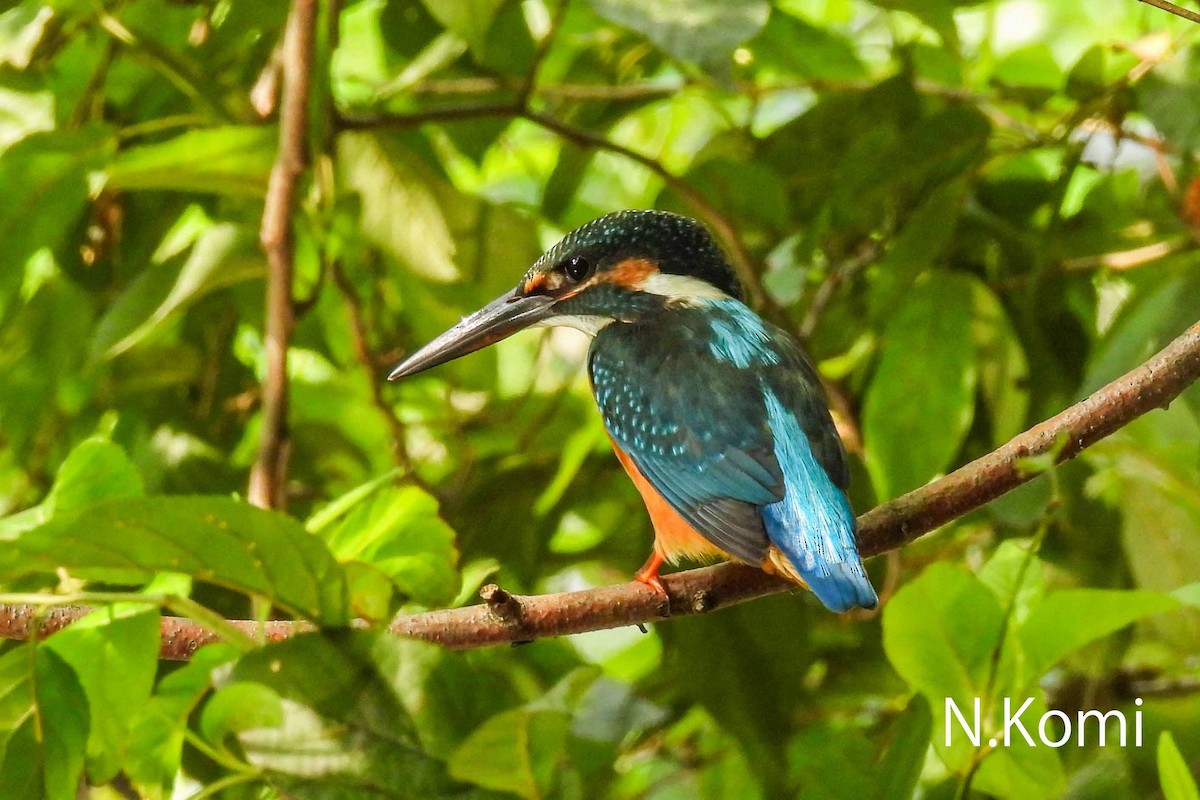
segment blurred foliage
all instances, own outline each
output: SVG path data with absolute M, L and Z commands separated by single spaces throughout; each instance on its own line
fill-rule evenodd
M 460 654 L 345 626 L 350 618 L 467 603 L 486 579 L 529 593 L 628 580 L 651 541 L 641 502 L 611 455 L 579 366 L 586 343 L 573 331 L 530 333 L 396 387 L 381 379 L 402 354 L 508 287 L 543 248 L 573 226 L 619 207 L 662 207 L 704 218 L 735 255 L 763 314 L 803 335 L 828 382 L 854 465 L 853 505 L 862 511 L 979 455 L 1134 366 L 1196 319 L 1200 305 L 1200 54 L 1196 27 L 1133 0 L 742 0 L 522 0 L 368 0 L 321 4 L 310 127 L 312 161 L 295 218 L 298 324 L 291 354 L 291 517 L 241 503 L 260 423 L 264 264 L 256 234 L 276 145 L 277 52 L 286 6 L 242 0 L 11 0 L 0 5 L 0 515 L 0 578 L 11 598 L 54 593 L 100 606 L 89 618 L 47 641 L 0 649 L 0 793 L 6 798 L 72 798 L 83 775 L 95 796 L 669 798 L 1196 797 L 1200 722 L 1200 394 L 1195 389 L 1028 486 L 869 567 L 886 597 L 881 614 L 834 617 L 806 596 L 775 597 L 700 618 Z M 988 747 L 1005 697 L 1032 698 L 1032 709 L 1118 709 L 1144 717 L 1142 747 L 1101 746 L 1094 726 L 1085 745 Z M 209 621 L 249 615 L 254 597 L 319 631 L 267 647 L 236 635 L 180 666 L 155 662 L 161 610 Z M 967 713 L 980 697 L 984 743 L 946 742 L 946 697 Z

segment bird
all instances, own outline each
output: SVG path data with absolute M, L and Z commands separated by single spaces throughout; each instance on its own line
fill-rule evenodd
M 814 366 L 792 334 L 764 320 L 748 306 L 731 263 L 702 222 L 661 210 L 624 210 L 604 215 L 571 231 L 530 266 L 516 286 L 411 354 L 390 373 L 389 380 L 405 378 L 480 349 L 529 327 L 570 326 L 591 336 L 587 362 L 593 395 L 617 457 L 641 495 L 655 531 L 652 553 L 634 578 L 668 597 L 658 572 L 664 563 L 725 558 L 749 564 L 808 588 L 831 612 L 875 607 L 879 601 L 857 549 L 855 518 L 848 499 L 849 465 Z

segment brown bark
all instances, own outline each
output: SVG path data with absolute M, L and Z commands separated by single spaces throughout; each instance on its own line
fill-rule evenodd
M 1020 466 L 1023 459 L 1052 452 L 1060 463 L 1154 408 L 1164 408 L 1200 376 L 1200 326 L 1198 322 L 1145 363 L 1055 416 L 1022 433 L 998 449 L 921 488 L 872 509 L 859 518 L 860 549 L 865 557 L 893 550 L 1015 488 L 1036 476 Z M 483 590 L 484 604 L 398 617 L 388 628 L 394 633 L 461 649 L 645 623 L 672 617 L 705 613 L 747 600 L 788 590 L 792 585 L 748 566 L 724 564 L 662 576 L 670 602 L 646 586 L 634 582 L 575 592 L 521 597 L 490 585 Z M 216 636 L 189 620 L 164 617 L 162 658 L 183 659 Z M 37 609 L 31 606 L 0 606 L 0 638 L 28 639 Z M 63 627 L 89 611 L 84 607 L 63 607 L 44 613 L 38 627 L 43 636 Z M 268 622 L 265 637 L 274 641 L 312 627 L 306 623 Z M 233 623 L 250 634 L 256 631 L 255 623 L 240 621 Z

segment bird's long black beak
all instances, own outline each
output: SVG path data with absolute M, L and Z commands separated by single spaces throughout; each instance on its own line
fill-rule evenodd
M 520 295 L 515 291 L 504 295 L 465 318 L 461 322 L 409 356 L 389 374 L 388 379 L 394 380 L 415 374 L 488 346 L 553 315 L 554 298 L 543 295 Z

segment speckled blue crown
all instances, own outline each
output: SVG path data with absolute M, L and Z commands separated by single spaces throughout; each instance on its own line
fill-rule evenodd
M 705 281 L 733 297 L 743 299 L 742 288 L 725 256 L 706 227 L 693 219 L 669 212 L 654 210 L 624 210 L 600 217 L 573 230 L 543 255 L 531 269 L 530 274 L 550 268 L 566 253 L 585 255 L 592 251 L 611 264 L 632 257 L 649 258 L 656 261 L 661 272 L 694 277 Z

